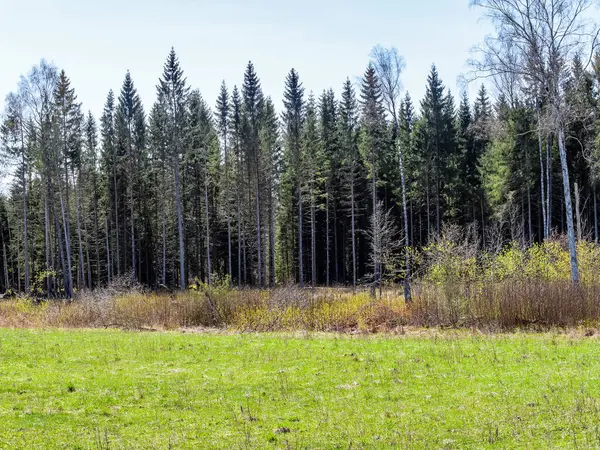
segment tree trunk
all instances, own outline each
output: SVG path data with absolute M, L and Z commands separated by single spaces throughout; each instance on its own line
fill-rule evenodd
M 5 289 L 7 292 L 10 288 L 8 265 L 6 247 L 6 246 L 3 241 L 2 243 L 3 249 L 3 264 L 5 284 Z
M 237 190 L 236 188 L 237 217 L 237 233 L 238 255 L 238 272 L 237 277 L 238 279 L 237 282 L 239 288 L 241 286 L 242 276 L 242 242 L 241 219 L 240 203 L 239 194 L 239 185 Z
M 256 166 L 256 172 L 257 180 L 256 178 L 255 207 L 256 225 L 257 247 L 257 276 L 258 286 L 262 288 L 262 256 L 261 233 L 261 228 L 260 205 L 260 190 L 259 173 L 258 160 Z
M 431 224 L 430 203 L 430 196 L 429 175 L 429 171 L 427 167 L 426 176 L 426 203 L 427 215 L 426 213 L 427 219 L 427 240 L 428 242 L 431 236 Z
M 85 276 L 84 260 L 83 251 L 83 243 L 81 227 L 80 213 L 79 190 L 79 183 L 75 184 L 74 191 L 76 206 L 76 219 L 77 225 L 78 247 L 79 266 L 78 289 L 82 284 L 84 288 L 86 287 Z M 75 175 L 73 172 L 74 184 L 75 182 Z
M 71 298 L 71 288 L 70 281 L 72 280 L 69 276 L 70 271 L 67 270 L 67 265 L 65 259 L 65 244 L 63 243 L 62 232 L 59 219 L 57 214 L 55 210 L 53 210 L 53 213 L 55 221 L 55 227 L 57 236 L 60 261 L 61 265 L 61 269 L 63 273 L 63 280 L 66 298 Z M 61 208 L 62 211 L 62 205 Z
M 208 172 L 206 168 L 207 164 L 207 161 L 205 161 L 204 191 L 205 201 L 205 209 L 206 231 L 206 243 L 207 265 L 207 283 L 210 287 L 211 281 L 211 277 L 212 267 L 211 262 L 210 239 L 210 218 L 209 209 L 208 186 Z
M 315 204 L 314 191 L 311 196 L 311 284 L 314 289 L 316 285 L 316 272 L 317 274 L 316 265 L 316 241 L 315 218 Z
M 269 193 L 269 287 L 273 287 L 275 283 L 275 219 L 275 215 L 273 203 L 273 188 Z
M 107 263 L 107 284 L 110 285 L 111 283 L 111 266 L 112 266 L 110 250 L 110 241 L 109 234 L 108 221 L 108 217 L 105 217 L 105 243 L 106 247 Z
M 558 126 L 558 140 L 563 179 L 565 206 L 569 245 L 570 260 L 572 280 L 576 285 L 579 281 L 579 274 L 575 234 L 573 220 L 573 215 L 568 168 L 566 154 L 564 132 L 563 125 L 559 123 Z
M 27 168 L 24 150 L 23 148 L 23 164 L 22 177 L 23 199 L 23 240 L 24 262 L 25 290 L 28 294 L 30 287 L 29 253 L 28 236 L 28 222 L 27 218 L 28 214 L 28 201 L 27 176 Z
M 351 227 L 352 249 L 352 259 L 353 281 L 353 289 L 356 289 L 357 279 L 357 270 L 356 247 L 356 228 L 355 224 L 356 216 L 355 208 L 354 181 L 354 172 L 353 173 L 351 184 Z
M 582 224 L 580 206 L 580 193 L 577 181 L 574 184 L 575 208 L 575 217 L 577 230 L 577 242 L 581 242 L 583 238 L 582 237 L 583 234 L 582 229 Z
M 410 279 L 411 274 L 410 251 L 410 235 L 406 194 L 405 176 L 404 171 L 402 150 L 400 143 L 400 139 L 398 139 L 398 152 L 399 168 L 401 180 L 403 211 L 405 227 L 405 257 L 406 271 L 404 279 L 404 294 L 405 302 L 410 302 L 412 298 L 411 294 Z
M 45 263 L 46 267 L 45 268 L 46 273 L 45 278 L 46 291 L 49 298 L 51 289 L 51 278 L 48 273 L 51 264 L 50 259 L 50 224 L 49 211 L 48 198 L 49 194 L 46 190 L 44 197 L 44 241 Z
M 94 286 L 100 283 L 101 275 L 100 270 L 100 253 L 99 234 L 98 227 L 99 223 L 98 210 L 98 200 L 97 183 L 96 176 L 94 173 L 93 184 L 93 196 L 94 194 L 93 206 L 94 235 L 95 259 L 95 274 L 96 278 Z
M 85 239 L 84 237 L 84 243 L 86 250 L 86 255 L 85 255 L 87 263 L 86 265 L 87 267 L 87 285 L 88 289 L 92 289 L 93 284 L 92 283 L 92 273 L 90 257 L 89 248 L 88 234 L 86 229 L 84 228 L 83 232 L 84 232 Z
M 597 204 L 597 199 L 596 186 L 594 183 L 593 191 L 594 211 L 594 241 L 597 246 L 598 243 L 598 225 Z
M 339 278 L 339 273 L 338 254 L 339 256 L 338 247 L 338 232 L 337 211 L 335 207 L 335 202 L 333 208 L 334 222 L 333 226 L 334 232 L 334 265 L 335 281 L 338 285 L 340 281 Z
M 297 175 L 298 179 L 297 181 L 298 203 L 298 237 L 299 259 L 299 283 L 301 288 L 304 287 L 304 282 L 303 259 L 303 222 L 302 201 L 302 197 L 301 184 L 299 178 L 300 175 Z
M 162 206 L 162 226 L 161 235 L 162 245 L 161 278 L 161 282 L 165 287 L 166 283 L 166 225 L 166 208 L 163 199 Z
M 185 290 L 186 280 L 185 281 L 184 241 L 183 222 L 181 201 L 180 182 L 180 176 L 178 155 L 174 158 L 175 174 L 175 187 L 178 229 L 179 249 L 179 269 L 180 275 L 179 280 L 180 290 Z
M 63 222 L 64 240 L 65 238 L 64 247 L 66 264 L 62 265 L 65 272 L 65 294 L 68 299 L 72 298 L 73 279 L 72 275 L 71 256 L 71 252 L 68 223 L 69 219 L 67 215 L 65 204 L 62 193 L 62 189 L 60 186 L 60 180 L 58 180 L 59 190 L 59 197 L 61 208 L 61 213 Z
M 330 283 L 330 230 L 329 207 L 329 197 L 330 199 L 329 184 L 328 187 L 328 191 L 326 197 L 326 212 L 325 210 L 326 216 L 326 244 L 325 242 L 326 248 L 326 286 L 329 287 Z
M 119 243 L 120 233 L 119 223 L 118 216 L 119 218 L 118 209 L 118 198 L 117 189 L 116 167 L 113 171 L 114 191 L 115 216 L 115 232 L 116 262 L 116 275 L 119 276 L 121 272 L 120 271 L 120 241 Z
M 546 208 L 545 181 L 544 171 L 543 152 L 540 111 L 538 106 L 537 117 L 538 115 L 538 145 L 539 149 L 540 171 L 540 186 L 542 211 L 543 223 L 543 240 L 545 241 L 547 238 L 549 233 L 548 228 L 548 218 Z
M 533 242 L 532 220 L 531 205 L 531 198 L 530 187 L 528 186 L 527 194 L 528 208 L 528 236 L 529 244 L 530 246 Z
M 548 134 L 546 141 L 546 168 L 547 198 L 546 196 L 547 204 L 546 208 L 547 216 L 546 222 L 547 230 L 547 237 L 552 234 L 552 135 Z M 564 140 L 563 143 L 564 146 Z
M 130 207 L 130 217 L 131 225 L 130 223 L 131 235 L 131 248 L 132 280 L 135 281 L 139 278 L 136 270 L 136 262 L 135 227 L 134 201 L 133 196 L 133 186 L 130 186 L 129 189 L 130 193 L 129 197 Z
M 371 166 L 372 188 L 372 214 L 375 219 L 377 216 L 377 196 L 376 181 L 377 183 L 376 174 L 376 165 L 375 150 L 373 146 L 371 149 Z M 373 282 L 370 295 L 375 296 L 377 288 L 378 288 L 380 279 L 378 255 L 380 254 L 381 250 L 379 246 L 378 238 L 374 238 L 374 247 L 372 250 L 374 254 L 373 262 L 374 270 Z M 376 221 L 374 219 L 372 224 L 373 228 L 373 236 L 378 233 Z

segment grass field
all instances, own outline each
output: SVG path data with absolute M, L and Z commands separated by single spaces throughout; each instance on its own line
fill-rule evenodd
M 597 448 L 600 444 L 600 343 L 597 339 L 550 334 L 472 335 L 465 332 L 420 335 L 355 337 L 338 335 L 206 334 L 160 332 L 14 330 L 0 329 L 0 448 L 89 448 L 93 449 L 144 448 L 492 448 Z

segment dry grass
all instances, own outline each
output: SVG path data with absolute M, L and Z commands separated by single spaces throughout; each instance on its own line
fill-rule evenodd
M 564 281 L 521 281 L 512 280 L 499 282 L 417 283 L 414 287 L 414 302 L 406 306 L 398 290 L 386 289 L 381 297 L 373 298 L 365 291 L 355 292 L 340 288 L 304 290 L 294 287 L 283 287 L 271 290 L 233 289 L 220 288 L 172 293 L 152 293 L 136 288 L 126 292 L 115 290 L 81 294 L 73 302 L 53 301 L 39 303 L 23 298 L 0 302 L 0 326 L 17 328 L 40 327 L 83 328 L 172 329 L 206 327 L 244 331 L 296 331 L 300 330 L 334 332 L 403 332 L 405 326 L 468 327 L 489 330 L 509 330 L 519 328 L 541 329 L 555 327 L 595 326 L 600 319 L 600 285 L 592 284 L 573 285 Z
M 509 280 L 498 282 L 424 284 L 418 286 L 415 303 L 411 307 L 411 323 L 415 325 L 488 328 L 506 330 L 525 327 L 543 328 L 554 327 L 569 327 L 594 324 L 600 319 L 600 284 L 582 284 L 576 287 L 570 281 L 525 281 Z

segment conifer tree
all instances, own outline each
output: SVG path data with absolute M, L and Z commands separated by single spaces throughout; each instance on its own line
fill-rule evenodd
M 262 109 L 263 97 L 260 81 L 254 69 L 253 63 L 249 62 L 244 75 L 244 82 L 242 86 L 243 108 L 243 130 L 245 157 L 248 168 L 248 179 L 253 181 L 248 185 L 249 191 L 254 189 L 254 204 L 256 243 L 256 253 L 257 261 L 256 276 L 258 287 L 263 287 L 263 248 L 261 239 L 262 235 L 261 208 L 261 188 L 262 186 L 259 131 L 260 129 L 260 114 Z
M 172 163 L 174 168 L 175 190 L 175 198 L 177 214 L 177 221 L 179 252 L 179 285 L 181 290 L 185 289 L 186 283 L 184 237 L 183 216 L 180 169 L 180 162 L 183 152 L 183 131 L 185 120 L 185 106 L 189 92 L 179 61 L 173 48 L 172 48 L 163 69 L 163 74 L 157 87 L 159 101 L 165 109 L 167 117 L 168 130 L 167 134 L 170 146 Z
M 227 261 L 228 275 L 231 279 L 233 275 L 232 266 L 232 243 L 230 205 L 231 207 L 230 176 L 231 169 L 230 150 L 228 139 L 230 132 L 230 107 L 228 90 L 223 80 L 220 90 L 216 105 L 216 121 L 224 159 L 224 175 L 223 198 L 227 224 L 227 243 L 228 257 Z
M 11 164 L 16 161 L 15 173 L 16 175 L 17 188 L 21 198 L 22 207 L 24 278 L 25 291 L 29 293 L 30 285 L 29 248 L 28 217 L 28 189 L 29 169 L 31 157 L 31 151 L 26 143 L 27 127 L 25 113 L 25 105 L 22 97 L 13 93 L 8 96 L 6 100 L 6 116 L 0 128 L 1 148 L 0 156 L 3 163 Z
M 374 228 L 381 223 L 374 219 L 383 215 L 378 209 L 378 196 L 377 189 L 379 162 L 385 146 L 385 131 L 384 112 L 379 81 L 373 66 L 369 65 L 364 75 L 361 87 L 361 105 L 362 109 L 361 136 L 361 144 L 366 166 L 370 169 L 372 205 L 371 210 L 372 217 L 371 224 Z M 373 282 L 370 289 L 373 296 L 381 283 L 381 260 L 372 257 L 373 265 Z M 372 242 L 372 251 L 374 255 L 381 254 L 381 242 L 378 238 Z M 376 230 L 372 230 L 370 234 L 376 238 L 379 234 Z
M 115 115 L 116 154 L 118 159 L 124 166 L 126 176 L 124 180 L 127 184 L 126 193 L 129 212 L 129 238 L 131 242 L 130 269 L 133 280 L 137 280 L 140 275 L 136 269 L 136 227 L 135 212 L 136 202 L 135 193 L 140 190 L 139 173 L 144 155 L 145 143 L 145 119 L 142 104 L 129 72 L 127 71 L 119 97 Z
M 109 90 L 101 119 L 102 160 L 107 184 L 107 198 L 105 198 L 107 210 L 105 220 L 107 265 L 107 282 L 110 283 L 113 276 L 120 275 L 119 221 L 118 200 L 118 185 L 117 178 L 120 170 L 117 155 L 115 124 L 115 100 L 113 91 Z M 114 227 L 114 242 L 112 256 L 109 233 L 110 227 Z M 116 267 L 114 261 L 116 261 Z
M 325 281 L 326 286 L 330 285 L 331 262 L 331 212 L 335 218 L 339 200 L 341 200 L 339 190 L 342 182 L 340 172 L 343 168 L 343 153 L 340 159 L 340 133 L 338 129 L 338 109 L 333 88 L 323 92 L 320 99 L 320 126 L 319 133 L 321 152 L 322 177 L 324 181 L 325 213 Z M 347 133 L 353 134 L 344 128 L 344 137 L 347 137 Z M 337 260 L 333 262 L 337 266 Z
M 261 115 L 261 122 L 260 137 L 263 166 L 266 202 L 266 213 L 268 224 L 268 283 L 270 287 L 274 287 L 276 274 L 275 266 L 276 254 L 276 213 L 278 197 L 277 193 L 279 189 L 279 176 L 281 169 L 281 157 L 279 137 L 279 125 L 274 104 L 269 96 L 263 103 L 263 109 Z
M 344 196 L 346 197 L 350 212 L 350 228 L 352 264 L 352 282 L 353 288 L 356 288 L 358 277 L 357 233 L 360 231 L 357 228 L 357 215 L 359 214 L 358 189 L 358 181 L 360 170 L 360 157 L 358 149 L 358 108 L 354 90 L 352 84 L 348 78 L 343 85 L 340 105 L 339 124 L 340 143 L 343 153 L 343 168 L 345 192 Z M 327 254 L 329 257 L 329 244 L 327 247 Z
M 286 147 L 288 162 L 287 161 L 288 169 L 293 174 L 297 213 L 297 236 L 298 262 L 297 277 L 301 288 L 304 286 L 304 270 L 303 265 L 304 261 L 303 246 L 303 190 L 301 137 L 305 119 L 304 102 L 304 89 L 297 73 L 296 69 L 292 69 L 286 77 L 286 81 L 283 101 L 284 105 L 283 118 L 286 129 Z

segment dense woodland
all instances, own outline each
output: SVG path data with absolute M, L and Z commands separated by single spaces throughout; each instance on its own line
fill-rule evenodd
M 555 233 L 564 233 L 573 239 L 598 239 L 597 190 L 600 179 L 600 62 L 593 30 L 586 35 L 582 15 L 591 4 L 586 0 L 527 0 L 524 15 L 512 1 L 480 0 L 474 2 L 494 23 L 497 33 L 483 43 L 467 78 L 488 78 L 493 97 L 482 84 L 475 99 L 448 90 L 433 64 L 427 80 L 425 97 L 418 103 L 401 90 L 402 59 L 395 48 L 375 47 L 360 83 L 340 79 L 341 91 L 305 92 L 299 72 L 291 69 L 285 81 L 284 104 L 276 106 L 261 86 L 258 69 L 248 62 L 239 86 L 222 85 L 216 105 L 208 105 L 198 89 L 191 88 L 174 50 L 168 56 L 157 84 L 156 103 L 143 106 L 135 87 L 134 74 L 126 73 L 120 90 L 108 92 L 101 117 L 85 112 L 67 73 L 43 60 L 18 81 L 18 89 L 7 97 L 0 131 L 2 160 L 13 175 L 11 187 L 0 199 L 0 290 L 33 291 L 51 296 L 71 297 L 76 290 L 92 289 L 124 276 L 150 286 L 184 287 L 193 282 L 215 283 L 226 280 L 237 286 L 265 286 L 293 282 L 302 286 L 380 284 L 384 280 L 405 282 L 406 295 L 412 262 L 408 248 L 422 249 L 450 223 L 474 229 L 482 249 L 494 250 L 512 240 L 524 246 L 542 241 Z M 574 245 L 572 249 L 573 279 L 577 280 Z

